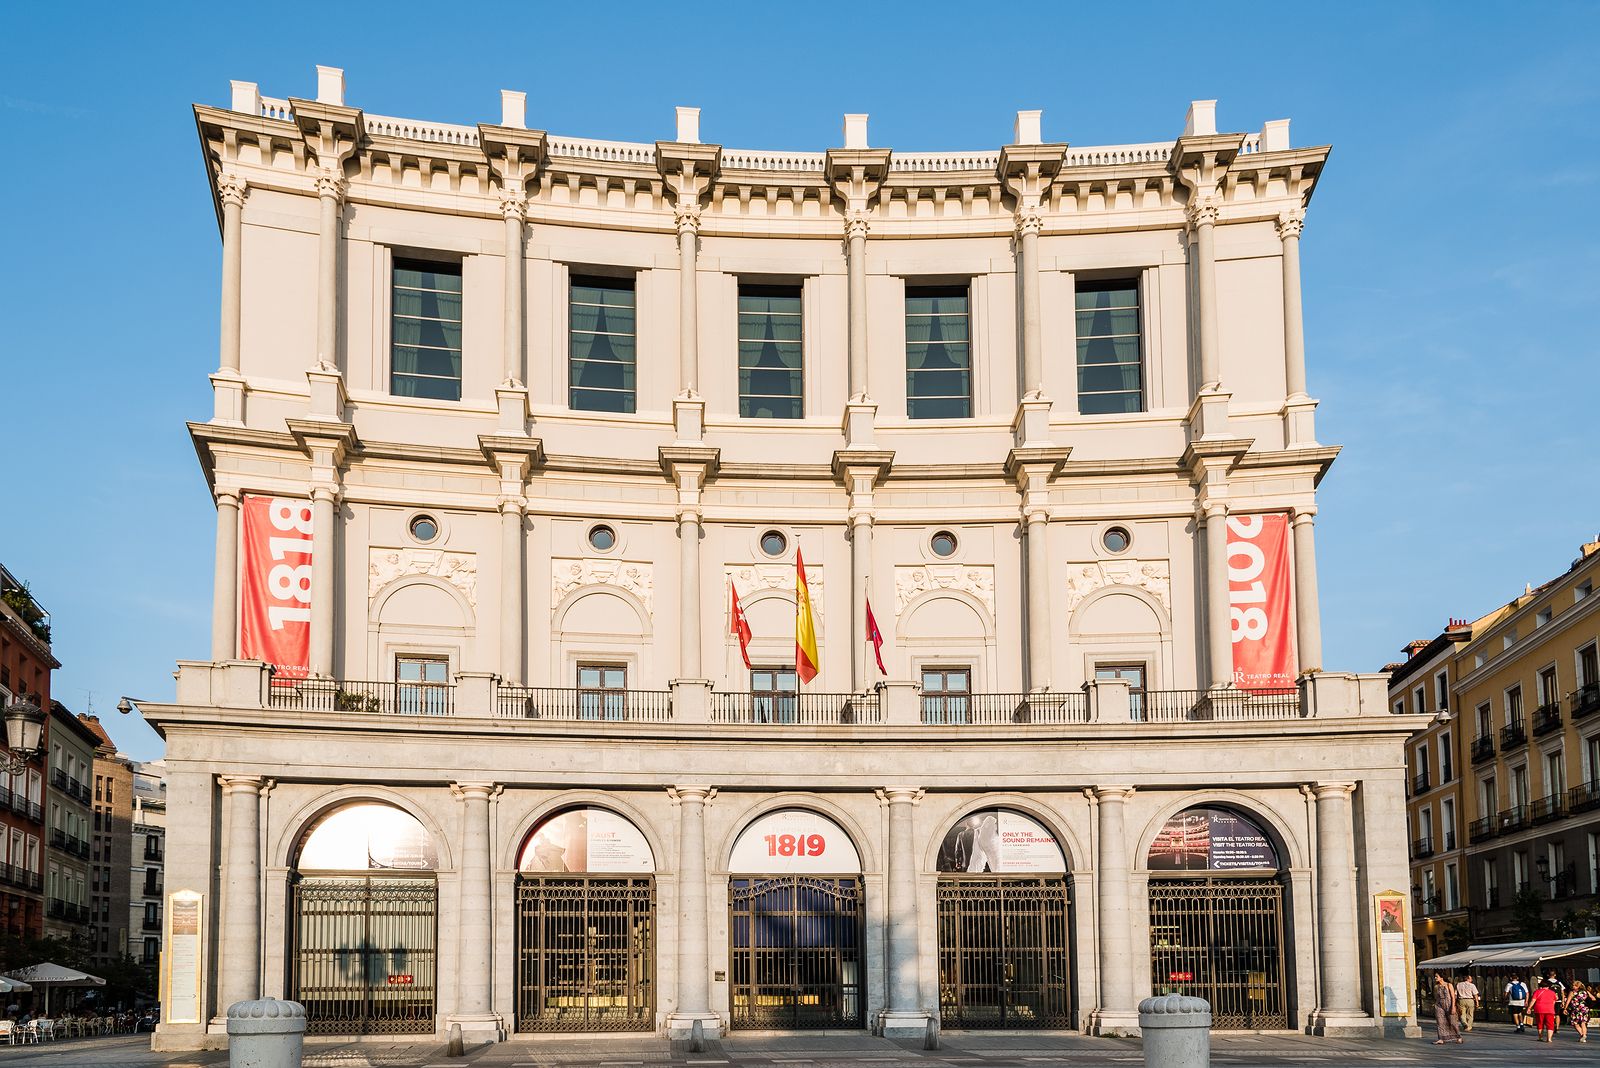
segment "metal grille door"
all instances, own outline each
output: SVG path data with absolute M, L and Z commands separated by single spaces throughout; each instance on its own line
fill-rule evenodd
M 941 1021 L 951 1028 L 1066 1028 L 1074 1026 L 1070 989 L 1070 937 L 1068 921 L 1068 888 L 1065 880 L 1029 877 L 942 878 L 938 887 Z
M 304 878 L 292 886 L 294 947 L 292 952 L 290 998 L 306 1007 L 308 1033 L 337 1035 L 431 1033 L 435 1030 L 437 893 L 434 878 L 378 875 Z
M 524 875 L 518 881 L 518 981 L 517 1026 L 518 1031 L 604 1031 L 654 1029 L 654 951 L 655 889 L 652 877 L 545 877 Z
M 1205 998 L 1212 1005 L 1213 1029 L 1287 1029 L 1288 1019 L 1285 1000 L 1282 884 L 1274 879 L 1220 878 L 1212 879 L 1153 880 L 1150 885 L 1152 988 L 1155 994 L 1180 993 Z
M 858 877 L 788 875 L 731 879 L 730 897 L 732 1026 L 738 1028 L 835 1028 L 864 1026 L 863 954 L 864 904 L 861 883 Z

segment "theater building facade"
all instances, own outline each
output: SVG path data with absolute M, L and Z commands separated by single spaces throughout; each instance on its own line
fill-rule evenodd
M 444 1034 L 527 1041 L 552 1032 L 835 1029 L 1038 1028 L 1134 1033 L 1140 997 L 1173 990 L 1209 998 L 1219 1027 L 1354 1033 L 1411 1028 L 1403 742 L 1419 719 L 1390 712 L 1384 678 L 1322 670 L 1314 541 L 1317 485 L 1338 451 L 1316 441 L 1301 329 L 1299 234 L 1328 149 L 1292 147 L 1282 120 L 1251 134 L 1218 132 L 1212 103 L 1196 102 L 1175 140 L 1089 149 L 1044 139 L 1038 112 L 1019 113 L 1009 143 L 992 151 L 903 153 L 871 145 L 865 116 L 846 116 L 842 149 L 739 151 L 702 140 L 696 111 L 680 108 L 674 140 L 645 144 L 560 137 L 529 128 L 523 95 L 505 92 L 498 123 L 464 126 L 381 117 L 346 103 L 342 72 L 320 67 L 315 98 L 274 99 L 235 82 L 230 106 L 194 108 L 222 240 L 221 342 L 211 417 L 189 426 L 218 513 L 213 644 L 208 659 L 180 661 L 175 701 L 140 705 L 168 741 L 169 817 L 162 1047 L 216 1044 L 229 1003 L 268 994 L 302 1002 L 315 1034 Z M 801 558 L 820 670 L 802 684 L 795 656 Z

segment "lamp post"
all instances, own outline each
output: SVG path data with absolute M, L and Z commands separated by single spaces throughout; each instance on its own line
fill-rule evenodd
M 24 771 L 32 759 L 39 754 L 43 747 L 43 734 L 45 715 L 38 703 L 24 694 L 19 694 L 5 709 L 4 719 L 8 751 L 3 758 L 4 763 L 0 765 L 8 774 L 16 775 Z

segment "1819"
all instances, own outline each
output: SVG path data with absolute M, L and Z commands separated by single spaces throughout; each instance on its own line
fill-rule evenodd
M 801 835 L 785 834 L 769 834 L 764 837 L 768 850 L 768 855 L 788 857 L 799 856 L 822 856 L 826 848 L 826 838 L 820 834 Z

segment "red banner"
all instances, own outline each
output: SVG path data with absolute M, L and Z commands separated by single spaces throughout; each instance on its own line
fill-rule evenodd
M 1235 686 L 1253 690 L 1294 688 L 1296 672 L 1294 638 L 1291 623 L 1291 590 L 1287 515 L 1280 513 L 1230 516 L 1227 521 L 1227 546 L 1232 648 Z
M 310 634 L 312 570 L 312 510 L 310 500 L 245 495 L 242 500 L 242 533 L 240 593 L 240 655 L 245 659 L 259 659 L 276 666 L 279 678 L 304 678 L 308 673 Z

